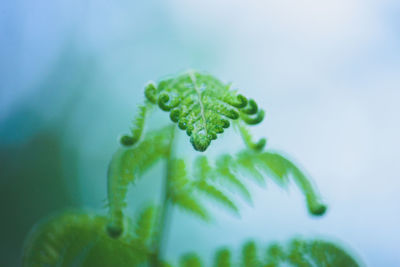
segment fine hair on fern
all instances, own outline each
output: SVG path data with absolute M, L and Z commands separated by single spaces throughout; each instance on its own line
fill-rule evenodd
M 108 214 L 71 211 L 65 212 L 42 222 L 28 236 L 24 250 L 23 266 L 175 266 L 165 254 L 169 221 L 174 208 L 178 208 L 208 222 L 213 218 L 207 200 L 236 215 L 240 214 L 239 200 L 252 201 L 250 184 L 263 185 L 269 180 L 284 188 L 291 183 L 296 184 L 303 196 L 309 213 L 313 216 L 322 216 L 327 208 L 311 180 L 288 157 L 268 148 L 266 138 L 255 140 L 249 128 L 263 121 L 265 113 L 254 100 L 239 93 L 230 83 L 226 84 L 211 75 L 191 70 L 155 83 L 150 81 L 144 88 L 144 103 L 139 106 L 130 133 L 121 137 L 119 147 L 113 156 L 108 168 L 107 181 Z M 288 244 L 272 243 L 261 252 L 256 241 L 247 241 L 240 251 L 232 251 L 228 246 L 218 249 L 213 256 L 212 265 L 224 267 L 235 266 L 255 267 L 290 266 L 360 266 L 355 259 L 342 248 L 328 241 L 320 240 L 292 239 Z M 135 183 L 160 160 L 165 164 L 165 175 L 159 179 L 162 183 L 161 200 L 156 206 L 151 205 L 133 213 L 128 207 L 127 199 L 129 186 Z M 217 137 L 232 128 L 237 132 L 243 141 L 244 147 L 236 153 L 219 155 L 213 158 L 209 157 L 206 151 Z M 176 131 L 184 131 L 196 155 L 193 161 L 189 161 L 190 157 L 176 152 Z M 158 109 L 166 113 L 171 123 L 159 129 L 146 130 L 150 113 Z M 194 252 L 189 252 L 176 261 L 178 266 L 205 266 L 205 261 Z

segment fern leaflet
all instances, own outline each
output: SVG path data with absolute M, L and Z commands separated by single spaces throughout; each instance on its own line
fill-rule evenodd
M 231 267 L 232 265 L 231 258 L 231 254 L 230 250 L 226 248 L 222 248 L 217 251 L 214 258 L 214 267 Z
M 259 265 L 257 251 L 257 247 L 254 241 L 249 241 L 243 245 L 242 252 L 242 266 L 245 267 L 258 267 Z
M 251 201 L 251 197 L 250 193 L 245 185 L 238 179 L 234 173 L 236 171 L 232 170 L 235 166 L 235 165 L 234 161 L 232 157 L 228 155 L 223 155 L 217 159 L 215 171 L 218 179 L 226 180 L 229 184 L 233 186 L 246 200 Z
M 200 156 L 195 159 L 194 165 L 194 170 L 193 174 L 197 179 L 195 183 L 196 188 L 210 198 L 220 203 L 226 207 L 233 211 L 237 214 L 239 211 L 237 207 L 231 199 L 222 191 L 210 182 L 212 173 L 212 168 L 209 164 L 207 158 L 204 156 Z
M 209 216 L 205 208 L 201 204 L 198 199 L 193 196 L 193 193 L 195 189 L 191 180 L 187 176 L 186 166 L 183 159 L 174 159 L 170 167 L 168 178 L 169 182 L 169 193 L 168 198 L 175 204 L 183 209 L 188 211 L 196 215 L 202 219 L 207 221 L 209 220 Z
M 233 211 L 237 214 L 239 211 L 238 207 L 234 204 L 234 202 L 227 197 L 221 190 L 203 180 L 204 181 L 198 181 L 196 184 L 198 189 L 206 194 L 211 198 L 222 204 L 226 207 Z
M 135 226 L 135 234 L 137 242 L 144 247 L 148 247 L 150 241 L 154 233 L 154 227 L 156 216 L 156 209 L 154 206 L 150 206 L 146 208 L 140 213 Z
M 200 259 L 197 255 L 193 253 L 189 253 L 181 257 L 180 264 L 179 266 L 182 267 L 201 267 L 202 265 L 202 263 Z

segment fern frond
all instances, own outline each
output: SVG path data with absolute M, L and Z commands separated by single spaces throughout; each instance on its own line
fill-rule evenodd
M 215 167 L 211 166 L 205 156 L 196 158 L 194 166 L 194 173 L 196 178 L 198 178 L 198 189 L 204 192 L 218 200 L 228 207 L 232 208 L 236 207 L 233 201 L 226 197 L 220 189 L 213 187 L 208 181 L 212 178 L 214 182 L 217 179 L 226 181 L 237 190 L 246 200 L 251 200 L 250 194 L 246 186 L 241 180 L 241 172 L 244 176 L 253 178 L 258 184 L 263 185 L 265 182 L 265 174 L 273 179 L 279 186 L 286 187 L 289 182 L 289 178 L 292 177 L 304 195 L 306 199 L 307 206 L 309 211 L 312 215 L 322 215 L 326 211 L 326 207 L 321 201 L 316 191 L 309 180 L 306 177 L 293 163 L 278 153 L 270 152 L 262 152 L 249 149 L 240 151 L 234 158 L 229 155 L 222 155 L 218 157 L 216 162 Z M 206 181 L 200 183 L 199 181 Z
M 169 188 L 168 192 L 169 192 L 168 198 L 176 205 L 181 208 L 196 215 L 205 221 L 209 221 L 209 216 L 206 210 L 202 205 L 198 199 L 193 195 L 194 187 L 192 182 L 187 176 L 186 165 L 183 159 L 174 159 L 171 164 L 170 168 L 168 171 Z
M 120 143 L 125 146 L 131 146 L 137 143 L 140 139 L 142 135 L 146 118 L 148 111 L 151 107 L 147 102 L 146 104 L 142 105 L 139 106 L 139 111 L 133 122 L 133 126 L 131 129 L 131 134 L 129 135 L 123 135 L 120 139 Z
M 196 183 L 197 189 L 204 193 L 208 196 L 231 210 L 235 213 L 237 214 L 239 213 L 239 209 L 238 208 L 231 199 L 227 196 L 220 190 L 219 189 L 203 180 Z
M 214 267 L 229 267 L 233 266 L 231 260 L 231 253 L 229 249 L 225 248 L 221 249 L 219 249 L 216 253 L 214 259 Z
M 230 89 L 230 85 L 226 85 L 210 75 L 202 74 L 192 71 L 190 71 L 174 78 L 167 79 L 159 82 L 157 87 L 153 84 L 149 84 L 145 90 L 145 94 L 148 100 L 152 103 L 157 103 L 160 108 L 165 111 L 170 112 L 170 117 L 173 122 L 177 123 L 179 128 L 186 131 L 195 150 L 204 152 L 213 140 L 217 139 L 217 135 L 223 133 L 225 129 L 230 127 L 230 120 L 236 120 L 240 117 L 246 124 L 256 124 L 262 121 L 264 115 L 264 111 L 260 110 L 254 100 L 247 101 L 247 98 Z
M 126 205 L 126 201 L 125 201 L 129 184 L 133 182 L 149 168 L 153 165 L 160 159 L 168 155 L 170 147 L 170 142 L 173 133 L 171 127 L 167 127 L 157 131 L 150 132 L 146 138 L 136 146 L 132 147 L 121 147 L 114 155 L 108 169 L 108 188 L 109 214 L 110 221 L 107 228 L 110 235 L 116 238 L 122 234 L 124 227 L 124 214 L 123 210 Z
M 257 247 L 254 241 L 248 241 L 243 245 L 242 252 L 242 266 L 245 267 L 259 267 L 259 261 L 257 253 Z
M 190 254 L 186 254 L 181 257 L 179 266 L 182 267 L 201 267 L 202 265 L 202 263 L 199 257 L 194 253 L 188 253 Z
M 250 193 L 247 188 L 237 177 L 231 169 L 235 167 L 235 163 L 232 157 L 228 155 L 222 155 L 217 159 L 216 166 L 216 170 L 215 170 L 218 178 L 223 179 L 227 181 L 238 190 L 238 191 L 246 200 L 251 201 L 251 197 Z
M 218 178 L 224 178 L 230 181 L 246 195 L 250 196 L 246 187 L 237 177 L 241 176 L 237 174 L 239 169 L 245 172 L 245 176 L 254 178 L 259 184 L 264 184 L 264 174 L 266 174 L 272 178 L 280 186 L 285 187 L 289 182 L 289 177 L 292 177 L 304 195 L 306 199 L 307 206 L 310 213 L 314 215 L 322 215 L 326 211 L 326 207 L 321 201 L 319 196 L 309 180 L 306 177 L 293 163 L 281 155 L 271 152 L 261 152 L 248 149 L 239 152 L 234 159 L 228 155 L 224 155 L 217 159 L 216 167 L 214 171 L 217 174 Z

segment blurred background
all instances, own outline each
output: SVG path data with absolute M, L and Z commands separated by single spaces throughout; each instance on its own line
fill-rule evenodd
M 191 68 L 208 72 L 227 82 L 231 81 L 246 95 L 255 98 L 266 111 L 266 118 L 263 124 L 252 129 L 256 136 L 267 136 L 269 148 L 284 151 L 304 167 L 316 183 L 329 207 L 327 214 L 321 218 L 311 218 L 307 213 L 302 196 L 294 186 L 285 191 L 270 183 L 264 188 L 253 187 L 254 201 L 253 206 L 243 205 L 240 218 L 218 211 L 214 224 L 207 224 L 178 211 L 174 213 L 168 245 L 167 257 L 174 259 L 182 253 L 195 250 L 208 257 L 217 246 L 228 244 L 235 248 L 250 237 L 264 243 L 273 240 L 284 241 L 295 235 L 325 237 L 348 247 L 369 266 L 400 266 L 399 246 L 400 242 L 400 167 L 398 152 L 400 148 L 400 2 L 395 0 L 332 0 L 328 1 L 306 0 L 246 0 L 195 1 L 177 0 L 157 1 L 51 0 L 4 0 L 0 5 L 0 266 L 18 266 L 24 239 L 34 224 L 47 215 L 66 208 L 83 207 L 105 213 L 107 163 L 118 146 L 117 137 L 128 130 L 138 103 L 144 100 L 143 87 L 146 82 Z M 231 149 L 241 149 L 241 142 L 229 143 Z M 220 150 L 226 140 L 213 142 Z M 142 186 L 151 189 L 152 184 L 144 181 Z M 142 192 L 134 190 L 131 200 Z M 159 119 L 168 121 L 164 113 Z

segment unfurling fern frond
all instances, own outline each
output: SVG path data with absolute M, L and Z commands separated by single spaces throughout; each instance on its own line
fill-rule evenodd
M 234 165 L 238 170 L 242 169 L 251 177 L 256 178 L 257 181 L 261 181 L 265 175 L 260 174 L 262 171 L 273 179 L 278 185 L 283 186 L 287 185 L 291 176 L 305 196 L 309 212 L 314 215 L 322 215 L 326 210 L 326 206 L 321 201 L 319 196 L 309 180 L 293 163 L 278 153 L 270 152 L 261 152 L 250 150 L 245 150 L 238 153 L 235 159 L 231 161 L 230 166 Z
M 230 89 L 230 85 L 226 85 L 210 75 L 202 74 L 192 71 L 190 71 L 174 78 L 163 80 L 156 85 L 151 83 L 145 88 L 145 96 L 151 103 L 156 104 L 164 111 L 170 112 L 170 117 L 173 122 L 177 123 L 179 128 L 186 131 L 195 150 L 200 151 L 205 151 L 213 140 L 217 139 L 217 134 L 223 133 L 225 129 L 230 127 L 230 120 L 235 120 L 240 119 L 248 124 L 256 124 L 262 121 L 264 115 L 264 111 L 258 109 L 257 103 L 253 100 L 248 101 L 246 97 Z
M 264 148 L 266 144 L 266 139 L 264 138 L 262 138 L 256 142 L 254 142 L 252 137 L 249 131 L 246 126 L 238 122 L 237 127 L 244 142 L 247 147 L 253 150 L 260 151 L 262 151 Z
M 322 215 L 326 211 L 326 207 L 321 201 L 319 196 L 309 180 L 293 163 L 281 155 L 273 152 L 262 152 L 249 149 L 240 151 L 234 158 L 229 155 L 222 155 L 217 158 L 215 166 L 211 165 L 205 156 L 201 156 L 197 158 L 194 164 L 194 175 L 197 179 L 197 188 L 236 212 L 238 212 L 235 202 L 224 194 L 222 190 L 213 185 L 215 181 L 226 181 L 240 193 L 245 199 L 250 200 L 250 193 L 246 186 L 242 181 L 243 176 L 251 178 L 261 185 L 265 184 L 265 177 L 270 176 L 279 186 L 286 187 L 289 182 L 289 178 L 292 177 L 306 198 L 307 208 L 312 215 Z
M 144 130 L 144 129 L 146 118 L 148 111 L 151 107 L 150 103 L 146 102 L 144 105 L 140 105 L 139 107 L 139 111 L 133 122 L 133 126 L 131 129 L 131 134 L 129 135 L 123 135 L 120 139 L 120 143 L 125 146 L 131 146 L 137 143 L 140 139 Z
M 326 205 L 322 203 L 319 196 L 317 192 L 312 185 L 310 181 L 300 170 L 296 165 L 278 153 L 265 152 L 259 155 L 260 163 L 265 165 L 271 172 L 280 182 L 285 183 L 290 175 L 291 175 L 294 180 L 297 184 L 305 196 L 309 212 L 313 215 L 323 215 L 327 209 Z
M 168 198 L 175 204 L 179 207 L 196 215 L 207 222 L 209 219 L 208 213 L 201 203 L 194 195 L 195 187 L 192 181 L 188 178 L 185 163 L 183 159 L 174 159 L 169 167 L 168 174 L 169 188 L 167 192 L 169 192 Z
M 149 168 L 153 165 L 160 159 L 168 155 L 170 148 L 170 142 L 173 132 L 171 127 L 167 127 L 157 131 L 150 132 L 145 139 L 136 146 L 132 147 L 122 147 L 115 153 L 109 166 L 108 175 L 108 191 L 109 213 L 110 221 L 107 229 L 110 235 L 117 238 L 122 234 L 124 225 L 124 215 L 123 210 L 126 205 L 125 201 L 129 184 L 133 182 Z

